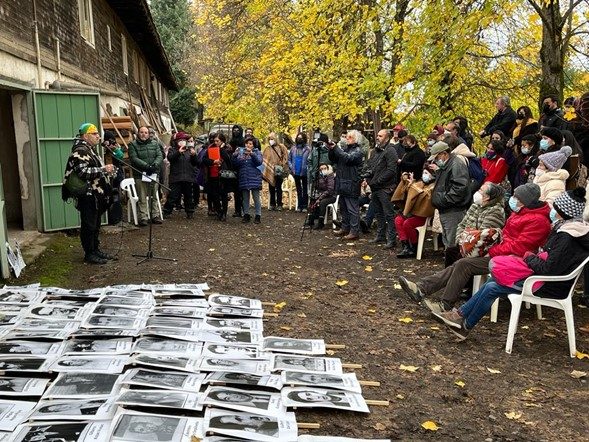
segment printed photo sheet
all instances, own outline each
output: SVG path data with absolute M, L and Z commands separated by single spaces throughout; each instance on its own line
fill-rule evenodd
M 0 396 L 42 396 L 49 382 L 49 379 L 43 379 L 20 377 L 4 377 L 0 377 Z
M 279 390 L 283 387 L 282 378 L 281 376 L 276 374 L 266 375 L 257 375 L 248 373 L 216 372 L 211 372 L 206 378 L 204 383 L 213 385 L 217 384 L 230 385 L 244 385 L 271 388 Z
M 13 431 L 20 424 L 28 419 L 33 409 L 35 408 L 36 402 L 9 400 L 0 400 L 0 431 Z
M 93 315 L 99 315 L 120 317 L 129 318 L 144 318 L 148 317 L 150 313 L 150 309 L 144 308 L 135 308 L 131 307 L 115 306 L 100 304 L 95 307 L 92 312 Z
M 62 354 L 65 355 L 73 355 L 82 353 L 87 354 L 99 355 L 116 354 L 130 354 L 133 344 L 132 338 L 122 338 L 118 339 L 73 339 L 66 342 L 65 348 Z
M 88 328 L 103 328 L 126 329 L 142 329 L 145 325 L 145 319 L 141 318 L 132 318 L 101 315 L 90 315 L 82 324 L 83 327 Z
M 275 355 L 273 369 L 275 371 L 293 371 L 308 372 L 332 374 L 343 374 L 342 364 L 339 358 L 306 357 L 305 356 L 289 355 Z
M 239 319 L 237 318 L 219 318 L 207 317 L 204 321 L 203 329 L 210 329 L 214 330 L 221 329 L 245 330 L 261 332 L 263 331 L 263 319 L 243 318 Z
M 61 354 L 65 345 L 63 342 L 56 343 L 32 341 L 27 341 L 23 340 L 17 341 L 10 341 L 0 342 L 0 355 L 5 356 L 10 355 L 29 356 L 27 355 L 40 356 L 55 356 Z
M 54 422 L 27 424 L 19 426 L 16 430 L 13 442 L 108 442 L 110 430 L 111 421 L 96 421 L 94 422 Z
M 368 407 L 361 394 L 344 391 L 306 387 L 286 387 L 281 390 L 283 404 L 287 407 L 331 408 L 360 412 L 369 413 Z
M 259 318 L 263 318 L 264 311 L 261 309 L 246 309 L 230 307 L 218 306 L 214 306 L 208 309 L 207 316 L 218 317 L 218 316 L 225 317 L 244 317 Z
M 199 369 L 206 372 L 215 371 L 247 373 L 262 375 L 266 375 L 270 374 L 271 365 L 268 361 L 260 360 L 241 360 L 233 359 L 211 358 L 202 358 L 199 365 Z
M 49 420 L 53 421 L 66 420 L 107 420 L 113 418 L 117 409 L 115 402 L 115 397 L 109 398 L 85 399 L 47 400 L 40 401 L 31 415 L 30 420 Z
M 17 372 L 47 372 L 52 363 L 55 361 L 55 357 L 19 357 L 2 355 L 4 356 L 0 356 L 0 371 Z
M 164 306 L 158 306 L 154 308 L 151 312 L 151 316 L 176 317 L 181 317 L 197 319 L 203 319 L 206 317 L 207 309 L 205 308 L 197 308 L 193 306 L 171 305 L 166 305 Z
M 298 430 L 294 413 L 288 412 L 279 417 L 255 415 L 255 414 L 208 408 L 205 413 L 206 431 L 216 434 L 229 436 L 256 441 L 272 442 L 295 441 L 297 437 Z
M 42 319 L 46 321 L 81 321 L 87 317 L 92 306 L 92 304 L 82 308 L 68 305 L 51 305 L 37 304 L 32 306 L 31 306 L 27 316 L 34 319 Z
M 362 390 L 355 373 L 345 373 L 341 375 L 333 374 L 310 373 L 304 372 L 297 372 L 283 371 L 281 377 L 282 381 L 284 385 L 295 386 L 303 385 L 315 387 L 330 388 L 349 391 L 356 393 L 361 393 Z
M 268 416 L 281 416 L 286 412 L 286 408 L 282 404 L 280 393 L 271 393 L 263 391 L 248 390 L 244 390 L 236 388 L 215 386 L 210 386 L 204 393 L 202 404 L 224 408 Z
M 112 373 L 122 373 L 125 366 L 129 361 L 129 357 L 125 355 L 105 355 L 101 356 L 87 355 L 81 356 L 66 356 L 59 359 L 50 366 L 49 370 L 56 372 L 75 372 Z
M 120 409 L 115 417 L 112 429 L 111 442 L 143 442 L 148 441 L 171 442 L 192 442 L 194 436 L 199 439 L 203 437 L 203 418 L 181 417 L 175 417 L 157 414 L 150 414 Z
M 195 373 L 198 373 L 201 363 L 200 359 L 189 358 L 172 355 L 144 354 L 134 354 L 130 363 L 134 364 L 143 365 L 151 367 L 158 367 L 168 369 L 177 370 Z
M 134 345 L 133 352 L 137 353 L 148 354 L 152 353 L 161 354 L 169 354 L 195 358 L 199 357 L 202 351 L 202 345 L 201 343 L 170 339 L 155 337 L 145 337 L 137 340 Z
M 285 353 L 313 355 L 325 355 L 325 345 L 324 340 L 300 339 L 277 337 L 264 337 L 262 344 L 262 350 L 267 351 Z
M 0 304 L 2 304 L 4 309 L 4 304 L 29 305 L 37 304 L 42 302 L 45 296 L 45 294 L 41 292 L 33 291 L 7 290 L 0 290 Z
M 169 390 L 146 390 L 134 389 L 132 390 L 122 390 L 115 402 L 120 405 L 150 407 L 184 409 L 197 411 L 201 411 L 203 407 L 201 402 L 202 398 L 202 393 L 192 393 Z
M 202 356 L 205 357 L 219 358 L 236 359 L 252 359 L 270 360 L 271 355 L 260 352 L 257 346 L 244 344 L 239 345 L 222 343 L 205 343 L 202 348 Z
M 190 392 L 198 392 L 206 377 L 206 374 L 193 374 L 163 371 L 159 371 L 143 369 L 133 369 L 126 373 L 121 382 L 126 385 L 149 387 L 170 390 L 176 390 Z
M 120 376 L 116 374 L 92 373 L 60 373 L 54 382 L 52 383 L 44 396 L 46 398 L 75 398 L 86 399 L 92 397 L 109 396 L 118 392 L 120 385 L 118 382 Z
M 248 309 L 257 310 L 262 309 L 262 305 L 260 300 L 247 298 L 243 297 L 226 295 L 218 294 L 212 294 L 208 299 L 209 305 L 213 307 L 226 307 L 242 309 Z

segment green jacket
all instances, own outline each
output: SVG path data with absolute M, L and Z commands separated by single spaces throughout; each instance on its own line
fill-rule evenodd
M 129 146 L 128 152 L 131 165 L 141 171 L 145 171 L 150 166 L 154 168 L 157 173 L 160 173 L 160 168 L 163 161 L 163 156 L 161 148 L 157 140 L 148 139 L 144 141 L 137 139 L 130 143 Z M 141 174 L 134 170 L 132 175 L 136 178 L 140 178 Z
M 463 231 L 467 228 L 479 230 L 490 228 L 503 229 L 505 222 L 505 216 L 503 195 L 502 195 L 494 201 L 490 201 L 488 205 L 482 206 L 472 203 L 464 217 L 457 227 L 456 238 L 458 239 Z
M 320 164 L 324 163 L 332 166 L 335 173 L 335 167 L 333 163 L 329 160 L 328 155 L 329 151 L 326 147 L 316 148 L 318 147 L 313 147 L 308 157 L 307 162 L 307 175 L 309 183 L 313 183 L 314 178 L 315 180 L 317 170 Z M 320 148 L 320 154 L 318 151 Z

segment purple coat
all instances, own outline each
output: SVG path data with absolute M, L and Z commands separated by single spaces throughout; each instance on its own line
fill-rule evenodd
M 238 171 L 238 181 L 240 190 L 256 190 L 262 188 L 262 173 L 260 168 L 263 162 L 262 155 L 259 149 L 254 149 L 250 155 L 240 154 L 239 148 L 233 155 L 233 163 Z

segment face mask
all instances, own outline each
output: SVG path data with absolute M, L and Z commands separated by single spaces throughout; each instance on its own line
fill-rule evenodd
M 296 144 L 303 144 L 303 142 L 302 138 L 296 138 Z
M 446 163 L 446 161 L 438 159 L 436 161 L 435 159 L 435 164 L 441 169 L 443 169 L 445 167 Z
M 179 140 L 177 144 L 179 148 L 185 147 L 186 145 L 186 141 L 184 140 Z
M 452 133 L 450 131 L 446 130 L 444 130 L 444 135 L 449 135 Z
M 545 172 L 545 170 L 541 169 L 536 169 L 535 175 L 539 177 L 540 176 L 542 176 Z
M 428 182 L 429 184 L 432 180 L 432 177 L 428 172 L 424 171 L 422 175 L 422 181 L 427 184 Z
M 481 206 L 482 206 L 483 202 L 483 196 L 480 192 L 476 192 L 473 196 L 473 203 L 478 205 Z
M 523 119 L 521 120 L 525 119 L 525 114 L 523 113 L 519 113 L 518 115 L 520 119 Z
M 518 207 L 518 200 L 513 196 L 512 195 L 509 199 L 509 205 L 512 211 L 515 212 L 519 212 L 521 209 L 521 207 Z
M 552 223 L 554 223 L 559 219 L 557 211 L 553 208 L 552 208 L 550 212 L 550 219 Z
M 194 147 L 194 142 L 189 142 L 188 144 L 187 142 L 187 147 L 191 148 Z
M 544 113 L 546 113 L 550 111 L 551 109 L 549 104 L 544 104 L 542 109 Z
M 322 170 L 321 169 L 320 174 L 322 177 L 326 177 L 327 175 L 327 170 Z
M 276 141 L 272 139 L 270 140 L 269 141 L 270 146 L 274 146 L 276 143 Z
M 521 153 L 525 155 L 529 154 L 530 153 L 530 149 L 528 148 L 521 148 Z
M 428 140 L 428 143 L 427 141 L 428 146 L 433 146 L 434 143 L 435 145 L 435 140 L 430 140 L 432 139 Z
M 547 139 L 543 139 L 541 140 L 540 141 L 540 149 L 544 151 L 548 150 L 549 146 L 550 148 L 550 143 Z
M 486 158 L 489 159 L 493 159 L 496 155 L 497 154 L 493 151 L 487 151 L 486 154 Z

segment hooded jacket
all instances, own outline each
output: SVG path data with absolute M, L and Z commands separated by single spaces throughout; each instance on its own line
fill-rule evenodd
M 547 171 L 544 174 L 535 176 L 533 182 L 539 186 L 541 190 L 540 200 L 548 203 L 552 206 L 554 199 L 566 190 L 566 181 L 569 177 L 569 173 L 563 169 L 559 169 L 551 173 Z
M 522 257 L 528 252 L 535 253 L 545 242 L 550 233 L 551 227 L 549 216 L 551 206 L 541 201 L 536 207 L 523 207 L 517 212 L 512 212 L 508 219 L 502 232 L 502 239 L 500 243 L 492 246 L 489 250 L 490 257 L 505 255 L 514 255 Z
M 307 177 L 308 158 L 311 152 L 309 147 L 305 144 L 306 145 L 296 145 L 292 146 L 288 155 L 288 164 L 292 175 L 295 176 Z M 300 161 L 300 167 L 297 171 L 297 157 L 302 157 Z
M 458 225 L 456 234 L 457 240 L 465 228 L 480 230 L 491 228 L 502 229 L 505 223 L 504 196 L 502 194 L 494 200 L 490 200 L 487 204 L 483 206 L 473 203 L 470 207 L 462 220 Z
M 432 205 L 442 213 L 461 211 L 466 210 L 471 200 L 471 196 L 469 188 L 470 178 L 467 164 L 464 159 L 454 154 L 450 154 L 450 157 L 443 169 L 439 169 L 436 174 L 436 182 L 432 196 Z
M 576 269 L 589 254 L 589 224 L 579 220 L 570 220 L 556 224 L 549 236 L 543 249 L 548 255 L 545 260 L 535 255 L 531 255 L 525 258 L 525 262 L 536 275 L 565 275 Z M 568 295 L 573 281 L 564 281 L 562 282 L 547 282 L 534 294 L 541 297 L 547 297 L 557 299 L 565 299 Z

